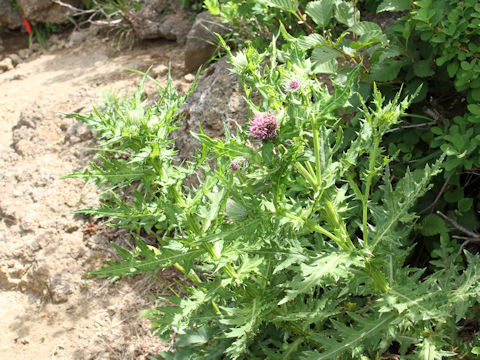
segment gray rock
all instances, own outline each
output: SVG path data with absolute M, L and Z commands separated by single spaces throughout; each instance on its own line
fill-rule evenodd
M 180 2 L 176 1 L 156 0 L 147 0 L 142 9 L 130 15 L 130 20 L 133 25 L 136 35 L 141 39 L 150 39 L 163 38 L 169 40 L 175 40 L 181 44 L 185 43 L 187 34 L 192 25 L 188 18 L 190 14 L 180 8 Z
M 236 76 L 230 72 L 231 67 L 225 58 L 209 66 L 205 71 L 196 88 L 183 107 L 184 111 L 184 119 L 179 125 L 176 135 L 176 146 L 180 151 L 180 157 L 190 159 L 199 143 L 191 137 L 190 131 L 199 132 L 199 122 L 207 135 L 216 138 L 224 137 L 224 124 L 233 131 L 238 128 L 237 124 L 239 125 L 246 122 L 248 114 L 248 105 L 244 99 L 244 94 Z
M 10 54 L 9 57 L 12 61 L 14 65 L 15 66 L 16 66 L 22 62 L 23 61 L 21 57 L 19 55 L 15 54 Z
M 71 144 L 76 144 L 85 141 L 89 140 L 94 137 L 93 136 L 92 130 L 88 127 L 82 122 L 80 121 L 76 121 L 70 127 L 67 132 L 65 136 L 65 142 L 69 142 Z
M 14 67 L 12 60 L 10 58 L 6 58 L 1 61 L 0 62 L 0 73 L 3 72 L 8 71 L 13 69 Z
M 0 27 L 5 26 L 11 29 L 14 29 L 22 26 L 22 21 L 21 17 L 18 12 L 13 9 L 12 5 L 9 0 L 0 0 Z M 0 38 L 0 49 L 2 43 Z
M 22 49 L 18 51 L 18 55 L 23 59 L 25 59 L 29 58 L 32 52 L 32 50 L 28 48 L 24 49 Z
M 57 304 L 62 303 L 68 301 L 69 296 L 73 293 L 70 285 L 71 279 L 71 273 L 67 270 L 62 271 L 57 273 L 49 279 L 48 283 L 48 287 L 52 300 L 52 302 Z
M 72 10 L 66 7 L 57 4 L 50 0 L 17 0 L 17 3 L 25 17 L 27 19 L 33 24 L 40 23 L 54 23 L 59 24 L 68 22 L 68 17 L 72 12 Z M 71 5 L 77 8 L 81 8 L 84 0 L 63 0 L 64 3 Z
M 197 17 L 187 37 L 185 53 L 185 69 L 190 72 L 195 72 L 198 68 L 209 60 L 213 56 L 217 46 L 218 41 L 215 32 L 223 36 L 229 31 L 227 26 L 221 23 L 221 21 L 208 12 L 202 12 Z

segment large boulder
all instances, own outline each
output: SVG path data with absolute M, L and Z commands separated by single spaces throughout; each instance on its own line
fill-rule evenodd
M 180 2 L 167 0 L 147 0 L 141 10 L 131 14 L 129 18 L 136 34 L 141 39 L 150 39 L 163 38 L 169 40 L 175 40 L 180 44 L 185 44 L 187 35 L 192 25 L 188 18 L 190 14 L 180 8 Z
M 183 106 L 184 114 L 184 119 L 179 125 L 175 135 L 176 141 L 176 146 L 180 151 L 181 158 L 191 158 L 198 143 L 191 135 L 191 132 L 199 132 L 199 123 L 207 135 L 217 139 L 224 136 L 224 124 L 233 131 L 236 131 L 240 125 L 246 122 L 248 114 L 248 105 L 244 99 L 244 93 L 236 75 L 231 73 L 231 67 L 225 57 L 219 61 L 209 66 L 204 72 L 193 94 L 188 98 L 187 103 Z
M 32 24 L 41 23 L 52 23 L 59 24 L 68 22 L 68 17 L 73 11 L 67 7 L 59 5 L 51 0 L 17 0 L 17 3 L 21 11 L 24 15 Z M 63 2 L 77 8 L 82 8 L 84 1 L 82 0 L 63 0 Z
M 196 19 L 187 37 L 185 53 L 185 67 L 187 71 L 194 72 L 202 65 L 206 63 L 214 54 L 217 46 L 218 40 L 215 34 L 226 35 L 229 30 L 227 26 L 220 21 L 221 20 L 207 11 L 199 14 Z
M 4 26 L 13 29 L 20 27 L 22 24 L 22 20 L 19 14 L 12 6 L 11 2 L 8 0 L 0 0 L 0 27 Z M 0 48 L 1 46 L 1 39 L 0 41 Z

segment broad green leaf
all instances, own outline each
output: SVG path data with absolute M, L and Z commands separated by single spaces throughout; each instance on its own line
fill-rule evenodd
M 472 207 L 473 203 L 473 198 L 462 198 L 458 203 L 458 208 L 461 212 L 465 212 L 469 211 Z
M 381 63 L 377 62 L 372 65 L 370 69 L 370 76 L 371 80 L 378 81 L 390 81 L 395 79 L 400 71 L 405 62 L 393 60 L 395 61 L 389 61 Z
M 431 68 L 431 64 L 430 61 L 426 60 L 421 60 L 414 64 L 413 68 L 414 70 L 415 75 L 419 77 L 427 77 L 431 76 L 435 74 L 434 70 Z
M 354 13 L 355 8 L 350 2 L 342 1 L 338 1 L 335 6 L 335 17 L 337 21 L 349 27 L 353 26 L 355 23 L 360 21 L 360 13 L 357 9 Z
M 333 74 L 337 72 L 338 67 L 338 63 L 336 59 L 333 59 L 326 62 L 319 64 L 321 63 L 314 64 L 313 69 L 313 73 L 316 74 Z
M 450 77 L 453 78 L 456 74 L 457 71 L 459 67 L 459 62 L 457 61 L 451 61 L 447 66 L 447 71 Z
M 378 31 L 382 32 L 382 30 L 379 25 L 376 24 L 372 22 L 362 21 L 357 23 L 350 27 L 350 30 L 354 33 L 360 36 L 370 32 Z
M 312 52 L 312 59 L 315 63 L 320 64 L 326 63 L 327 62 L 338 57 L 342 56 L 342 54 L 336 50 L 326 46 L 319 46 L 321 47 L 316 47 Z
M 422 235 L 427 236 L 432 236 L 448 232 L 448 228 L 443 219 L 439 216 L 435 214 L 430 214 L 423 219 L 421 225 L 420 231 Z
M 321 35 L 317 34 L 311 34 L 307 36 L 301 36 L 296 40 L 296 44 L 301 48 L 299 49 L 308 50 L 323 43 L 325 40 Z
M 296 0 L 263 0 L 263 2 L 269 6 L 278 8 L 294 13 L 296 12 L 297 4 Z
M 384 0 L 377 8 L 377 13 L 379 13 L 385 11 L 391 11 L 391 12 L 408 10 L 411 8 L 412 4 L 412 0 Z
M 480 105 L 474 104 L 469 104 L 467 107 L 470 112 L 476 115 L 480 115 Z
M 480 102 L 480 88 L 475 88 L 477 89 L 472 89 L 471 94 L 473 101 L 478 102 Z
M 312 18 L 315 23 L 323 28 L 325 28 L 329 23 L 331 21 L 333 8 L 333 0 L 319 0 L 317 1 L 309 2 L 306 7 L 306 13 Z

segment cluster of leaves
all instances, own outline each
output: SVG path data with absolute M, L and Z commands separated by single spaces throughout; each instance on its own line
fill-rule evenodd
M 342 74 L 343 69 L 361 64 L 362 72 L 357 90 L 366 98 L 370 97 L 374 81 L 388 98 L 393 98 L 402 86 L 406 95 L 412 95 L 421 85 L 421 90 L 411 110 L 411 123 L 390 133 L 386 139 L 390 155 L 399 158 L 392 170 L 395 175 L 401 177 L 409 166 L 417 170 L 422 169 L 428 161 L 446 153 L 447 157 L 442 166 L 445 170 L 443 177 L 435 178 L 435 193 L 431 192 L 420 202 L 417 210 L 431 213 L 419 225 L 422 245 L 427 251 L 427 259 L 432 250 L 439 245 L 439 234 L 449 232 L 449 222 L 459 224 L 455 230 L 463 228 L 460 235 L 477 242 L 479 237 L 473 232 L 480 227 L 477 216 L 479 176 L 477 170 L 480 166 L 479 147 L 480 97 L 480 69 L 478 27 L 480 20 L 480 7 L 476 1 L 397 1 L 365 2 L 364 8 L 374 9 L 379 13 L 394 12 L 392 16 L 398 19 L 385 31 L 376 23 L 363 20 L 356 3 L 339 0 L 321 0 L 309 2 L 304 6 L 295 0 L 263 0 L 267 6 L 294 15 L 308 33 L 292 31 L 291 26 L 281 24 L 283 37 L 309 53 L 314 73 L 322 73 L 334 78 Z M 448 220 L 434 213 L 435 210 L 444 212 L 455 211 Z M 358 126 L 356 119 L 352 119 L 352 126 Z
M 161 100 L 151 108 L 145 100 L 142 83 L 132 99 L 118 100 L 113 98 L 106 107 L 87 116 L 74 115 L 95 129 L 100 137 L 98 159 L 88 170 L 70 175 L 94 181 L 105 191 L 101 206 L 80 211 L 110 220 L 112 225 L 130 229 L 137 239 L 137 247 L 131 251 L 115 246 L 122 260 L 92 273 L 101 276 L 123 276 L 175 266 L 192 280 L 184 288 L 187 297 L 176 294 L 163 298 L 163 305 L 142 314 L 152 320 L 153 329 L 167 341 L 173 337 L 175 352 L 160 355 L 165 359 L 377 359 L 391 349 L 408 358 L 437 359 L 457 354 L 467 359 L 480 343 L 460 335 L 478 320 L 477 309 L 480 291 L 480 258 L 465 251 L 459 254 L 459 246 L 445 234 L 428 272 L 404 265 L 411 250 L 410 232 L 416 217 L 411 210 L 416 201 L 429 187 L 429 179 L 440 171 L 440 161 L 415 172 L 406 171 L 403 177 L 394 181 L 389 164 L 392 160 L 383 145 L 384 136 L 399 124 L 411 100 L 397 96 L 388 102 L 373 85 L 371 105 L 367 105 L 358 93 L 361 65 L 339 72 L 332 93 L 316 78 L 318 66 L 311 58 L 311 52 L 284 32 L 286 45 L 277 50 L 275 39 L 264 53 L 251 46 L 235 55 L 229 54 L 234 72 L 239 76 L 252 112 L 274 114 L 279 124 L 277 136 L 271 139 L 251 140 L 245 127 L 233 135 L 226 129 L 224 139 L 212 139 L 201 132 L 192 135 L 202 145 L 192 162 L 178 163 L 173 139 L 175 126 L 182 116 L 180 108 L 187 95 L 178 94 L 169 83 L 161 93 Z M 359 125 L 351 128 L 338 114 L 348 107 Z M 147 234 L 157 240 L 158 246 L 148 246 L 143 237 Z M 249 100 L 255 90 L 263 100 L 257 106 Z M 292 80 L 298 85 L 293 90 L 288 85 Z

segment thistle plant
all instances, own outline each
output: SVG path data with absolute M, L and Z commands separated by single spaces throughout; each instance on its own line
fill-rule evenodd
M 191 135 L 202 144 L 191 162 L 179 164 L 174 161 L 176 152 L 170 136 L 181 118 L 180 105 L 186 98 L 167 85 L 159 104 L 150 109 L 145 103 L 141 86 L 132 102 L 114 102 L 102 112 L 79 118 L 96 128 L 101 138 L 100 165 L 92 163 L 92 169 L 71 176 L 89 178 L 105 189 L 106 197 L 100 208 L 81 210 L 89 214 L 107 218 L 112 225 L 130 229 L 138 245 L 132 252 L 116 246 L 122 261 L 112 262 L 91 274 L 114 277 L 153 271 L 174 265 L 192 280 L 184 285 L 185 297 L 175 292 L 160 299 L 161 306 L 141 313 L 152 321 L 152 330 L 172 345 L 175 351 L 158 354 L 163 359 L 377 359 L 393 349 L 404 358 L 435 359 L 456 355 L 468 359 L 479 340 L 465 339 L 458 335 L 463 324 L 478 320 L 477 309 L 480 291 L 480 258 L 465 251 L 460 255 L 457 247 L 446 236 L 431 266 L 436 270 L 430 273 L 405 265 L 412 246 L 408 237 L 417 217 L 409 210 L 428 188 L 430 177 L 439 172 L 440 160 L 420 171 L 406 173 L 402 179 L 393 179 L 389 169 L 390 158 L 384 150 L 383 136 L 399 123 L 412 98 L 398 96 L 388 103 L 374 86 L 372 100 L 363 99 L 355 92 L 359 67 L 340 73 L 332 93 L 314 77 L 308 57 L 298 47 L 277 49 L 274 42 L 264 54 L 250 48 L 238 55 L 229 54 L 233 68 L 243 85 L 252 115 L 242 130 L 231 134 L 226 127 L 224 139 L 212 139 L 202 132 Z M 285 75 L 295 70 L 308 79 L 293 93 L 283 86 Z M 350 109 L 360 122 L 355 130 L 340 115 L 340 110 Z M 140 121 L 131 122 L 130 108 L 142 109 Z M 145 233 L 156 238 L 157 246 L 148 246 L 142 238 Z M 250 99 L 254 91 L 261 95 L 261 102 L 255 104 Z M 187 185 L 186 178 L 198 176 L 198 185 Z M 252 136 L 257 139 L 258 146 L 249 146 Z

